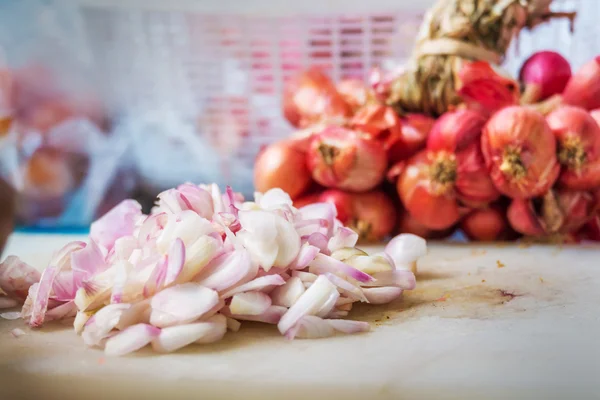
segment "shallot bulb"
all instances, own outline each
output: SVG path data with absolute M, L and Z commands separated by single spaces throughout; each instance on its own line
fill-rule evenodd
M 356 192 L 367 191 L 377 186 L 383 180 L 387 164 L 387 160 L 384 149 L 380 143 L 372 139 L 367 135 L 339 127 L 329 127 L 313 138 L 308 153 L 308 165 L 314 180 L 323 186 Z
M 516 81 L 497 72 L 489 63 L 482 61 L 465 62 L 459 71 L 458 76 L 458 93 L 468 106 L 483 113 L 491 114 L 505 107 L 518 104 L 519 100 L 519 87 Z
M 509 206 L 507 214 L 511 226 L 517 231 L 527 236 L 542 236 L 560 233 L 569 233 L 576 232 L 588 221 L 592 218 L 597 208 L 598 201 L 595 195 L 584 191 L 550 190 L 544 196 L 531 199 L 514 199 Z
M 598 56 L 583 65 L 571 78 L 567 84 L 562 95 L 565 103 L 583 108 L 589 110 L 600 108 L 600 56 Z
M 542 195 L 553 185 L 559 175 L 560 169 L 556 154 L 556 141 L 552 132 L 546 122 L 543 115 L 534 110 L 524 107 L 514 106 L 505 108 L 495 114 L 485 125 L 481 139 L 481 146 L 486 165 L 495 186 L 502 193 L 512 198 L 524 199 Z
M 283 96 L 283 112 L 285 117 L 293 126 L 303 128 L 324 120 L 329 121 L 344 120 L 350 116 L 352 112 L 351 108 L 337 91 L 336 87 L 330 79 L 322 72 L 316 68 L 312 68 L 294 77 L 286 83 Z
M 395 131 L 385 141 L 384 146 L 386 150 L 390 163 L 393 163 L 410 158 L 425 147 L 429 134 L 435 123 L 434 119 L 428 116 L 420 114 L 410 113 L 403 116 L 401 120 L 401 128 L 399 132 Z
M 390 107 L 380 104 L 374 103 L 370 103 L 359 109 L 350 122 L 350 127 L 355 130 L 363 132 L 368 134 L 374 138 L 384 142 L 390 137 L 395 137 L 400 135 L 402 126 L 400 119 L 394 110 Z
M 592 116 L 582 108 L 570 106 L 561 106 L 547 116 L 546 121 L 557 139 L 558 149 L 558 160 L 563 167 L 558 182 L 565 188 L 576 190 L 587 190 L 600 185 L 600 128 Z
M 506 240 L 512 238 L 512 230 L 507 220 L 505 208 L 498 205 L 493 205 L 487 208 L 473 210 L 461 221 L 460 226 L 461 229 L 469 239 L 479 241 L 491 241 Z
M 364 106 L 365 104 L 373 99 L 373 94 L 371 90 L 362 80 L 356 79 L 344 79 L 337 84 L 337 91 L 354 112 Z
M 521 97 L 522 104 L 526 104 L 535 103 L 546 99 L 554 95 L 562 93 L 572 75 L 570 64 L 563 56 L 556 52 L 550 51 L 542 51 L 535 53 L 526 60 L 521 68 L 519 75 L 519 79 L 524 83 L 525 87 L 524 93 Z
M 445 186 L 454 188 L 457 197 L 462 203 L 473 207 L 484 206 L 497 199 L 500 195 L 494 186 L 489 176 L 485 170 L 485 163 L 481 152 L 479 140 L 485 120 L 479 113 L 469 110 L 460 110 L 458 111 L 445 113 L 434 125 L 428 139 L 427 148 L 429 155 L 433 160 L 431 170 L 432 180 L 441 187 Z
M 258 155 L 255 165 L 254 176 L 254 183 L 257 190 L 263 192 L 275 188 L 280 188 L 287 192 L 293 199 L 303 194 L 310 185 L 312 181 L 307 165 L 305 152 L 296 148 L 292 142 L 282 141 L 270 145 Z
M 353 201 L 353 197 L 351 193 L 344 192 L 340 190 L 334 189 L 329 189 L 320 194 L 318 198 L 319 202 L 326 202 L 334 204 L 336 208 L 337 212 L 337 219 L 341 222 L 346 225 L 353 218 L 354 212 Z

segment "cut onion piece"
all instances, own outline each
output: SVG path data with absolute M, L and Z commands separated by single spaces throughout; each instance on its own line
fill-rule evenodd
M 381 272 L 390 271 L 395 269 L 393 262 L 384 254 L 368 255 L 361 255 L 353 256 L 347 259 L 343 260 L 343 262 L 361 271 L 370 275 Z
M 255 196 L 256 203 L 264 210 L 276 210 L 284 208 L 291 207 L 293 203 L 289 194 L 285 192 L 279 188 L 274 188 L 265 192 L 264 194 L 256 193 Z
M 143 323 L 149 323 L 150 317 L 150 310 L 151 312 L 150 304 L 151 298 L 131 304 L 129 308 L 124 309 L 118 322 L 115 328 L 119 330 L 123 330 L 128 327 L 136 324 Z
M 30 327 L 38 327 L 43 324 L 48 305 L 52 285 L 59 271 L 58 267 L 50 266 L 43 271 L 37 290 L 34 294 L 32 306 L 31 317 L 29 323 Z
M 21 312 L 17 311 L 12 311 L 14 312 L 6 312 L 0 313 L 0 318 L 2 318 L 8 320 L 15 320 L 20 318 L 21 316 Z
M 356 232 L 349 228 L 344 227 L 340 227 L 331 238 L 328 243 L 328 248 L 330 252 L 334 252 L 337 250 L 344 248 L 353 248 L 356 244 L 358 240 L 359 236 Z
M 85 325 L 92 316 L 93 314 L 91 313 L 78 311 L 75 317 L 74 322 L 74 329 L 76 334 L 80 334 L 82 333 L 85 326 Z
M 196 281 L 205 287 L 219 291 L 225 290 L 248 278 L 252 278 L 257 272 L 256 266 L 253 266 L 248 251 L 241 249 L 220 255 L 216 258 L 204 269 L 199 277 Z
M 166 353 L 175 351 L 193 343 L 211 343 L 220 340 L 226 332 L 225 316 L 217 316 L 223 318 L 223 322 L 210 321 L 212 322 L 203 322 L 163 328 L 157 337 L 152 340 L 152 349 L 158 352 Z
M 185 245 L 181 239 L 177 238 L 172 244 L 168 254 L 168 261 L 166 270 L 166 274 L 164 282 L 165 286 L 169 286 L 175 282 L 181 273 L 186 259 Z
M 337 290 L 332 292 L 331 293 L 329 297 L 319 309 L 315 314 L 316 316 L 324 318 L 325 317 L 333 310 L 340 296 L 339 292 Z
M 205 323 L 211 324 L 211 329 L 207 331 L 205 335 L 196 340 L 195 343 L 202 344 L 206 344 L 213 343 L 217 341 L 221 340 L 226 333 L 227 329 L 227 317 L 221 314 L 216 314 L 210 318 L 205 321 Z
M 11 298 L 18 300 L 22 302 L 27 298 L 29 289 L 33 284 L 39 282 L 41 275 L 39 271 L 25 263 L 15 256 L 8 256 L 0 265 L 0 289 Z
M 108 266 L 101 248 L 91 239 L 90 243 L 75 249 L 70 253 L 69 252 L 71 270 L 82 272 L 81 273 L 84 279 L 90 278 L 90 277 L 107 269 Z M 79 242 L 74 242 L 75 246 Z
M 86 345 L 91 346 L 99 346 L 103 339 L 107 338 L 112 330 L 116 327 L 124 311 L 130 308 L 130 304 L 111 304 L 104 307 L 91 317 L 86 322 L 82 332 L 82 337 Z
M 147 298 L 152 296 L 163 288 L 167 272 L 168 264 L 168 258 L 163 256 L 156 264 L 152 270 L 150 275 L 143 288 L 143 295 Z
M 141 210 L 141 205 L 134 200 L 125 200 L 99 219 L 92 223 L 90 229 L 90 238 L 108 251 L 112 249 L 116 240 L 121 237 L 130 236 L 134 233 L 135 225 L 138 220 L 142 215 Z
M 313 246 L 308 243 L 304 243 L 301 248 L 297 257 L 289 266 L 290 269 L 298 269 L 298 270 L 306 268 L 314 259 L 321 250 L 317 247 Z
M 217 292 L 196 283 L 185 283 L 165 289 L 158 293 L 152 298 L 151 302 L 150 323 L 155 326 L 161 328 L 181 324 L 185 324 L 197 320 L 214 307 L 219 301 Z
M 115 271 L 116 269 L 113 284 L 110 302 L 113 303 L 122 303 L 126 284 L 128 279 L 129 274 L 133 267 L 128 261 L 119 261 L 114 265 Z
M 229 306 L 231 313 L 243 315 L 259 315 L 264 313 L 271 305 L 271 298 L 267 295 L 261 292 L 247 292 L 243 293 L 239 293 L 234 295 Z
M 329 238 L 322 233 L 318 232 L 315 232 L 307 236 L 307 243 L 312 246 L 317 247 L 321 253 L 328 255 L 330 254 L 328 247 Z
M 291 275 L 293 276 L 291 277 L 297 277 L 303 282 L 314 282 L 318 277 L 318 275 L 313 273 L 300 271 L 293 271 Z
M 355 300 L 359 300 L 363 302 L 367 302 L 367 299 L 363 293 L 362 288 L 331 273 L 325 273 L 324 275 L 335 285 L 336 285 L 341 292 L 347 296 Z
M 335 331 L 332 325 L 328 323 L 328 321 L 316 316 L 306 315 L 297 322 L 292 328 L 287 331 L 285 335 L 287 339 L 302 338 L 311 339 L 329 337 L 334 335 Z
M 373 275 L 375 281 L 373 282 L 363 283 L 363 286 L 372 286 L 376 287 L 387 286 L 395 286 L 407 290 L 411 290 L 415 288 L 416 284 L 416 280 L 414 275 L 411 271 L 403 270 L 395 270 L 393 271 L 380 272 Z
M 190 281 L 201 273 L 204 268 L 219 254 L 223 245 L 223 242 L 219 235 L 217 239 L 217 237 L 209 235 L 199 237 L 193 244 L 185 246 L 185 263 L 182 270 L 176 280 L 176 283 L 185 283 Z
M 337 331 L 342 332 L 348 334 L 352 334 L 362 332 L 366 332 L 370 330 L 370 326 L 367 322 L 359 321 L 348 320 L 338 319 L 330 319 L 326 321 Z
M 235 319 L 230 317 L 226 317 L 226 321 L 227 329 L 232 330 L 230 331 L 237 332 L 241 327 L 241 323 Z
M 121 356 L 138 350 L 149 344 L 154 338 L 158 337 L 161 331 L 159 328 L 146 324 L 138 324 L 132 326 L 108 339 L 105 346 L 105 354 L 109 356 Z
M 75 316 L 77 312 L 77 308 L 74 303 L 74 301 L 69 301 L 53 308 L 47 311 L 45 317 L 45 321 L 61 320 L 62 319 L 70 318 Z
M 363 288 L 363 292 L 369 303 L 377 305 L 378 304 L 385 304 L 390 302 L 398 298 L 402 294 L 403 290 L 402 288 L 395 286 L 385 286 L 383 287 Z
M 384 251 L 391 257 L 397 269 L 406 269 L 416 272 L 416 263 L 418 259 L 426 255 L 427 251 L 426 240 L 420 237 L 412 234 L 400 234 L 392 239 L 386 246 Z
M 222 311 L 223 315 L 234 319 L 241 320 L 260 322 L 271 324 L 277 324 L 280 320 L 282 316 L 286 313 L 288 309 L 284 307 L 272 305 L 268 308 L 266 312 L 260 315 L 239 315 L 231 313 L 228 307 L 225 307 Z
M 19 303 L 17 300 L 4 296 L 0 296 L 0 309 L 10 308 L 15 307 L 19 305 Z
M 341 274 L 349 277 L 355 279 L 360 282 L 370 282 L 374 280 L 371 276 L 332 257 L 322 254 L 318 254 L 310 265 L 309 271 L 314 273 L 321 274 L 326 272 L 330 272 L 336 274 Z
M 314 315 L 328 302 L 334 293 L 338 294 L 336 286 L 331 283 L 326 277 L 321 275 L 316 280 L 311 287 L 306 290 L 289 310 L 282 317 L 278 324 L 278 329 L 282 334 L 286 334 L 288 330 L 294 326 L 301 318 L 307 315 Z
M 228 290 L 221 295 L 221 298 L 227 298 L 239 293 L 253 291 L 261 291 L 266 289 L 270 287 L 283 285 L 286 281 L 279 275 L 267 275 L 259 277 L 241 285 Z
M 336 207 L 332 204 L 327 202 L 325 203 L 316 203 L 305 206 L 298 209 L 298 221 L 315 220 L 322 220 L 326 223 L 317 231 L 324 234 L 328 237 L 331 237 L 334 225 L 334 221 L 337 214 Z M 309 235 L 314 232 L 314 226 L 309 225 L 298 229 L 298 233 L 302 236 Z
M 305 291 L 304 286 L 300 278 L 292 276 L 285 284 L 276 288 L 272 291 L 270 295 L 272 299 L 273 304 L 276 305 L 290 308 L 300 297 Z
M 134 251 L 139 248 L 138 238 L 134 236 L 125 236 L 116 240 L 114 246 L 114 251 L 115 257 L 119 260 L 129 260 L 129 259 Z

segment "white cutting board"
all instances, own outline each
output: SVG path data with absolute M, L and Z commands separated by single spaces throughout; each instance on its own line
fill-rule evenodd
M 39 330 L 30 330 L 20 321 L 0 320 L 0 399 L 32 398 L 73 399 L 117 398 L 174 399 L 178 398 L 311 399 L 512 399 L 600 399 L 600 248 L 576 247 L 431 244 L 429 255 L 420 263 L 417 289 L 406 293 L 403 300 L 386 306 L 362 306 L 352 312 L 351 317 L 372 322 L 372 331 L 366 334 L 314 340 L 287 341 L 271 326 L 245 324 L 238 333 L 228 333 L 223 341 L 214 345 L 196 346 L 175 354 L 157 355 L 148 350 L 124 358 L 106 358 L 100 350 L 86 348 L 69 326 L 49 325 Z M 11 237 L 6 254 L 16 254 L 42 268 L 53 250 L 72 238 L 23 235 Z M 19 325 L 27 334 L 16 339 L 9 331 Z

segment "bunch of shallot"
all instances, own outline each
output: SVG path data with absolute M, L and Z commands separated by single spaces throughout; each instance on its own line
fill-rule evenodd
M 600 57 L 595 58 L 573 73 L 567 60 L 556 52 L 544 51 L 533 54 L 523 65 L 519 77 L 521 83 L 486 62 L 465 62 L 456 77 L 456 91 L 464 103 L 435 119 L 422 114 L 401 114 L 383 102 L 381 94 L 388 89 L 380 71 L 376 69 L 370 76 L 371 87 L 355 79 L 343 80 L 336 86 L 319 74 L 319 94 L 313 90 L 315 80 L 307 80 L 305 76 L 316 76 L 314 70 L 293 81 L 285 96 L 294 98 L 307 91 L 315 95 L 300 114 L 312 122 L 289 139 L 269 146 L 257 159 L 256 184 L 261 191 L 280 186 L 290 193 L 295 203 L 301 205 L 325 201 L 335 205 L 340 220 L 363 240 L 379 241 L 393 233 L 415 233 L 430 238 L 444 238 L 459 228 L 472 240 L 510 240 L 520 236 L 551 237 L 557 236 L 595 238 L 596 227 L 592 226 L 600 201 Z M 323 104 L 336 104 L 336 112 L 317 112 Z M 343 100 L 347 107 L 338 106 Z
M 426 253 L 426 241 L 414 235 L 401 235 L 393 239 L 382 253 L 370 255 L 354 247 L 359 236 L 336 219 L 336 208 L 331 203 L 316 203 L 295 209 L 289 195 L 279 188 L 256 194 L 254 203 L 229 189 L 223 194 L 216 185 L 185 184 L 160 194 L 155 207 L 149 215 L 142 214 L 140 205 L 132 200 L 126 200 L 92 224 L 88 242 L 71 242 L 56 252 L 42 274 L 11 255 L 0 266 L 0 287 L 7 296 L 0 298 L 9 302 L 24 302 L 21 315 L 33 327 L 39 327 L 46 321 L 74 318 L 74 328 L 88 346 L 104 348 L 107 355 L 124 355 L 149 345 L 157 352 L 171 352 L 193 343 L 210 343 L 220 340 L 228 330 L 238 331 L 241 321 L 255 321 L 277 325 L 277 329 L 289 339 L 326 337 L 337 333 L 355 333 L 369 330 L 369 323 L 344 319 L 357 301 L 381 305 L 398 298 L 403 291 L 415 288 L 414 270 L 417 260 Z

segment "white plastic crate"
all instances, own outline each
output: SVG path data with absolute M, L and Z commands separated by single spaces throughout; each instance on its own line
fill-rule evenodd
M 173 185 L 183 180 L 210 181 L 231 185 L 245 192 L 252 191 L 252 163 L 261 146 L 286 136 L 292 130 L 281 114 L 281 92 L 286 79 L 299 71 L 315 65 L 324 69 L 336 80 L 348 77 L 365 78 L 372 66 L 404 60 L 409 54 L 422 16 L 434 0 L 422 2 L 391 0 L 338 0 L 320 1 L 228 0 L 208 1 L 46 0 L 15 2 L 9 6 L 0 2 L 0 43 L 6 47 L 8 60 L 15 65 L 26 63 L 34 54 L 56 69 L 66 71 L 71 85 L 88 86 L 99 92 L 113 114 L 120 117 L 116 132 L 133 138 L 135 163 L 146 182 L 157 189 Z M 580 11 L 575 33 L 570 34 L 567 21 L 556 21 L 523 34 L 506 61 L 507 68 L 515 74 L 524 57 L 538 49 L 555 49 L 566 55 L 576 67 L 600 52 L 595 16 L 600 15 L 600 0 L 556 0 L 555 9 Z

